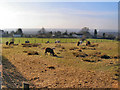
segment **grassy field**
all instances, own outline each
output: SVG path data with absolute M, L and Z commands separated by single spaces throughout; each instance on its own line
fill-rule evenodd
M 44 43 L 48 41 L 51 43 L 53 43 L 57 40 L 58 40 L 62 43 L 68 43 L 73 42 L 77 42 L 79 39 L 74 38 L 76 39 L 68 38 L 14 38 L 16 44 L 17 43 L 25 43 L 26 40 L 29 40 L 31 44 L 32 43 Z M 95 43 L 100 42 L 117 42 L 115 40 L 111 40 L 101 39 L 87 39 L 92 42 L 97 42 Z M 9 41 L 10 42 L 12 38 L 2 38 L 2 43 L 6 43 L 4 42 Z
M 118 42 L 114 41 L 106 40 L 88 39 L 93 42 L 98 42 L 96 43 L 91 43 L 94 44 L 98 44 L 98 46 L 92 47 L 85 46 L 85 43 L 79 46 L 76 45 L 76 43 L 58 43 L 60 44 L 51 43 L 47 44 L 43 43 L 37 47 L 23 47 L 22 45 L 14 46 L 7 46 L 3 44 L 2 52 L 3 58 L 2 62 L 3 64 L 3 74 L 4 78 L 3 79 L 5 87 L 12 87 L 10 88 L 17 87 L 22 87 L 21 84 L 24 80 L 30 83 L 30 87 L 33 88 L 33 87 L 38 88 L 117 88 L 118 86 L 118 65 L 119 67 L 118 58 Z M 47 47 L 54 48 L 55 55 L 56 53 L 58 57 L 54 57 L 50 55 L 46 55 L 44 54 L 46 46 Z M 39 55 L 27 55 L 29 54 L 24 52 L 27 51 L 33 51 L 38 52 Z M 20 42 L 23 43 L 27 38 L 21 39 L 23 38 L 15 38 L 17 44 L 17 40 L 24 40 Z M 40 41 L 43 39 L 37 37 L 36 42 L 41 43 Z M 35 38 L 30 38 L 27 40 L 31 40 L 31 43 L 34 43 Z M 69 39 L 68 41 L 74 40 L 75 41 L 80 40 L 78 39 Z M 107 58 L 102 58 L 103 55 L 110 56 Z M 52 43 L 54 39 L 49 39 Z M 48 39 L 45 39 L 44 38 L 44 42 L 48 40 Z M 7 38 L 3 38 L 4 42 Z M 64 41 L 67 39 L 59 39 Z M 74 55 L 76 54 L 80 54 L 78 56 Z M 15 82 L 15 84 L 13 83 L 11 82 Z

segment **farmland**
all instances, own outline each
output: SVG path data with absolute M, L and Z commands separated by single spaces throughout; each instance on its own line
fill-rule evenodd
M 29 83 L 31 88 L 117 88 L 118 86 L 118 75 L 119 77 L 118 71 L 119 73 L 118 66 L 119 66 L 118 61 L 118 43 L 117 41 L 97 39 L 87 39 L 93 43 L 91 44 L 98 44 L 98 46 L 90 47 L 85 45 L 84 41 L 83 44 L 79 46 L 75 43 L 72 42 L 76 42 L 80 39 L 57 39 L 43 38 L 45 39 L 39 38 L 15 38 L 15 43 L 17 43 L 20 45 L 12 46 L 14 45 L 9 46 L 5 45 L 5 42 L 10 40 L 10 38 L 3 38 L 2 54 L 3 60 L 2 58 L 3 70 L 3 87 L 6 88 L 21 88 L 22 86 L 22 82 L 25 81 Z M 47 47 L 53 48 L 54 51 L 57 56 L 58 57 L 54 57 L 49 54 L 47 55 L 44 54 L 46 46 Z M 34 46 L 28 47 L 24 47 L 21 44 L 25 42 L 27 40 L 31 41 L 29 42 L 32 43 L 36 43 L 34 44 L 41 43 L 37 45 L 39 46 L 33 47 Z M 32 51 L 39 53 L 36 55 L 31 55 L 27 53 L 29 52 L 34 52 Z M 57 41 L 55 40 L 60 40 L 61 43 L 51 43 Z M 46 44 L 45 41 L 50 41 L 50 43 Z

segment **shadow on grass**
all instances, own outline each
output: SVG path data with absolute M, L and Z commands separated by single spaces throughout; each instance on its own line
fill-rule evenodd
M 63 58 L 62 56 L 61 56 L 55 55 L 52 57 Z
M 22 83 L 23 81 L 27 81 L 27 79 L 22 76 L 17 70 L 15 66 L 6 58 L 3 56 L 2 57 L 2 62 L 3 74 L 2 78 L 3 76 L 2 82 L 3 88 L 22 88 Z

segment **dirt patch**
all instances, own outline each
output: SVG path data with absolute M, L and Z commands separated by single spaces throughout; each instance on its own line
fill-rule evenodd
M 101 52 L 95 52 L 90 54 L 89 55 L 89 56 L 94 57 L 100 57 L 101 56 Z
M 63 52 L 63 50 L 58 50 L 61 52 Z
M 84 58 L 81 60 L 88 62 L 97 62 L 102 61 L 98 58 Z
M 61 49 L 65 49 L 66 48 L 62 46 Z
M 40 49 L 45 49 L 47 47 L 44 47 Z
M 39 55 L 38 52 L 34 51 L 28 51 L 27 54 L 30 55 Z
M 98 47 L 98 44 L 90 44 L 89 47 Z
M 55 67 L 53 66 L 48 66 L 47 68 L 51 69 L 55 69 Z
M 28 54 L 29 55 L 38 55 L 40 54 L 36 51 L 23 51 L 23 52 Z
M 37 47 L 42 44 L 34 44 L 27 43 L 23 44 L 20 44 L 24 46 L 22 47 Z
M 73 48 L 68 49 L 70 50 L 75 50 L 80 48 L 77 47 L 73 47 Z
M 56 54 L 61 54 L 59 52 Z
M 82 47 L 79 49 L 87 49 L 87 47 Z
M 120 59 L 120 56 L 113 56 L 112 58 L 116 59 Z
M 20 44 L 13 44 L 13 46 L 18 46 Z
M 23 45 L 23 47 L 33 47 L 30 45 Z
M 34 47 L 38 47 L 40 45 L 36 44 L 31 45 Z
M 2 47 L 5 49 L 9 49 L 11 47 Z
M 24 51 L 22 52 L 27 53 L 29 51 Z
M 88 50 L 96 50 L 96 48 L 90 47 L 83 47 L 79 48 L 82 49 L 85 50 L 83 49 Z
M 101 58 L 106 59 L 110 59 L 110 56 L 103 54 L 105 55 L 101 55 Z
M 55 47 L 60 48 L 61 46 L 61 44 L 56 44 Z
M 77 51 L 82 52 L 82 50 L 80 49 Z
M 84 57 L 88 56 L 88 55 L 84 53 L 74 52 L 73 51 L 73 55 L 77 57 Z
M 90 48 L 90 50 L 96 50 L 96 48 Z

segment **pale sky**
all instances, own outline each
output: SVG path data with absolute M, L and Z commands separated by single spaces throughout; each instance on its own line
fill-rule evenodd
M 45 3 L 41 2 L 4 2 L 0 3 L 0 29 L 5 28 L 39 28 L 43 27 L 48 28 L 75 28 L 80 29 L 83 27 L 88 27 L 92 29 L 96 28 L 97 29 L 116 30 L 118 29 L 118 2 L 43 2 Z

